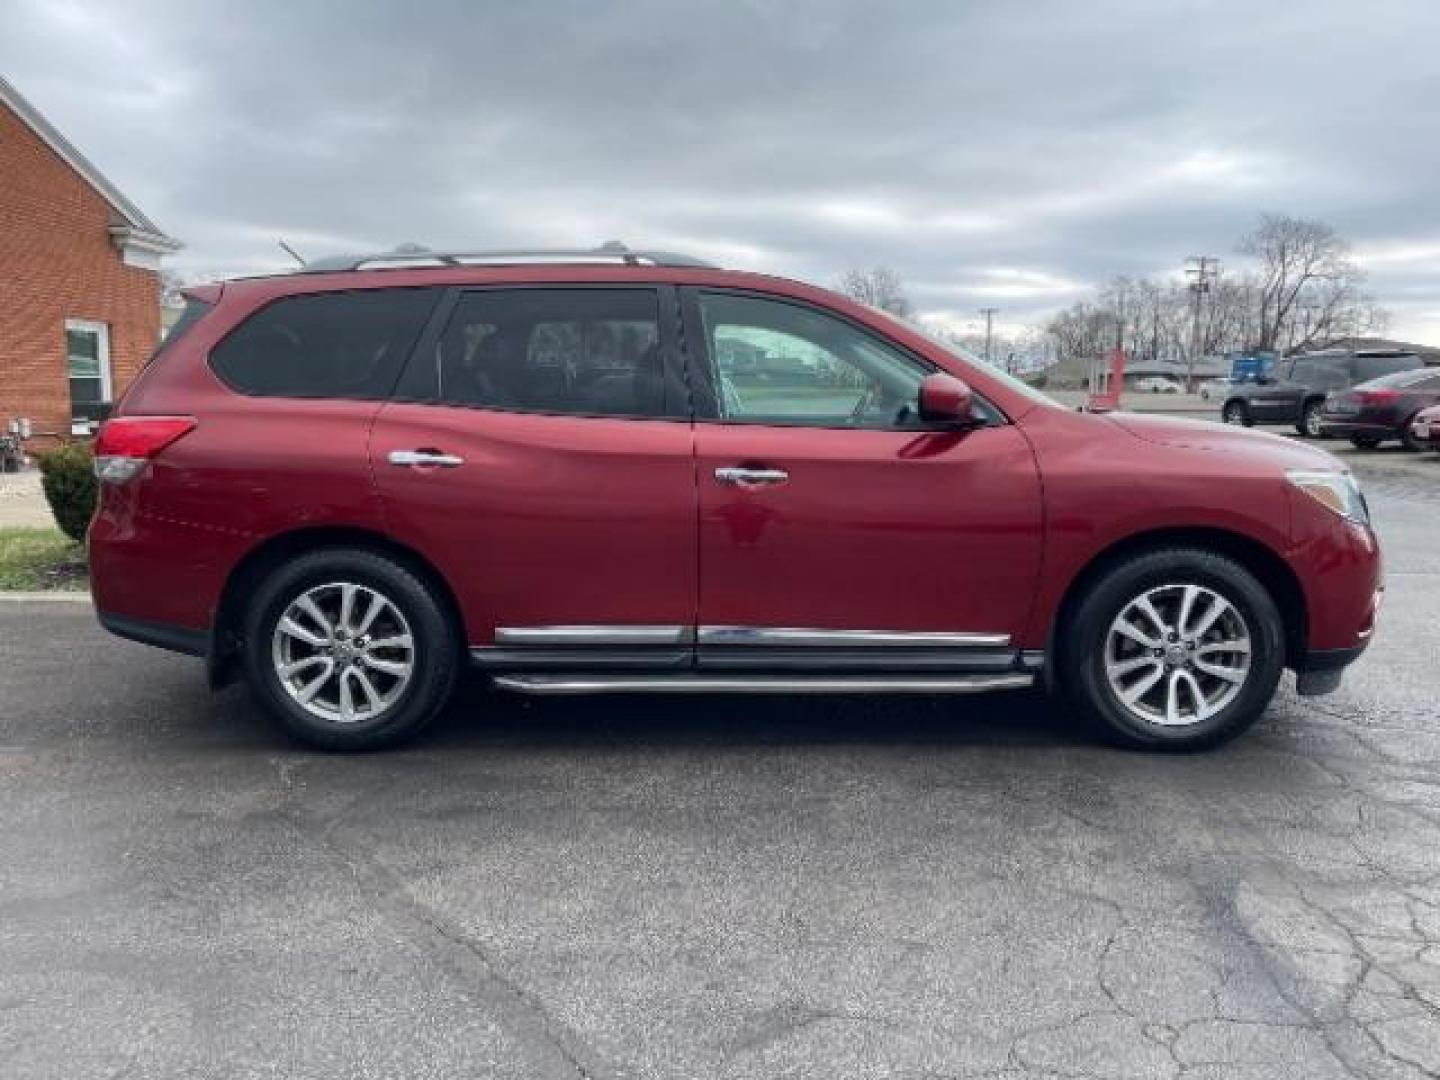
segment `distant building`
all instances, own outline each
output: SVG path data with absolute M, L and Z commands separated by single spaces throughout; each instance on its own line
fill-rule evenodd
M 6 81 L 0 77 L 0 426 L 27 417 L 37 437 L 60 437 L 88 431 L 143 365 L 159 340 L 161 315 L 159 270 L 162 257 L 179 249 L 181 243 L 163 233 Z
M 1149 361 L 1135 361 L 1127 364 L 1125 370 L 1125 381 L 1129 387 L 1142 378 L 1160 377 L 1167 378 L 1185 386 L 1192 371 L 1186 362 L 1177 358 L 1173 360 Z M 1196 384 L 1207 379 L 1230 376 L 1232 364 L 1230 356 L 1208 355 L 1196 359 L 1193 368 L 1193 376 Z

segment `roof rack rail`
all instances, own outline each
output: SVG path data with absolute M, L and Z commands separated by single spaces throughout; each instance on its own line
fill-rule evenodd
M 658 251 L 635 251 L 613 242 L 592 250 L 525 250 L 457 251 L 406 250 L 364 255 L 347 255 L 326 257 L 307 262 L 300 273 L 330 273 L 362 270 L 430 268 L 435 267 L 535 265 L 626 265 L 660 267 L 717 268 L 712 264 L 687 255 Z

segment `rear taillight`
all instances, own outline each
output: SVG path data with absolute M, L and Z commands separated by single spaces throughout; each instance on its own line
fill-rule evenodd
M 1377 389 L 1375 390 L 1367 390 L 1355 391 L 1357 399 L 1362 405 L 1383 405 L 1393 402 L 1399 398 L 1400 393 L 1393 389 Z
M 95 474 L 103 482 L 123 483 L 137 476 L 149 462 L 165 448 L 194 429 L 198 423 L 194 418 L 173 416 L 135 416 L 109 419 L 101 427 L 94 443 Z

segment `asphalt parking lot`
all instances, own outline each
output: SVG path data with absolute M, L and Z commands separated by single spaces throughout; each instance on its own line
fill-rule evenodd
M 382 756 L 328 757 L 295 749 L 255 714 L 241 688 L 210 696 L 198 664 L 107 638 L 82 604 L 0 603 L 0 1074 L 6 1077 L 780 1077 L 1423 1077 L 1440 1072 L 1440 483 L 1378 458 L 1364 476 L 1388 556 L 1389 602 L 1373 647 L 1334 697 L 1300 700 L 1286 690 L 1257 730 L 1226 749 L 1198 757 L 1156 757 L 1094 746 L 1037 694 L 975 699 L 525 700 L 472 689 L 419 747 Z

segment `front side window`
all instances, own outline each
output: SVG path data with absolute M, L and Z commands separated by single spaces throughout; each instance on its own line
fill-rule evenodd
M 260 309 L 215 347 L 210 359 L 214 371 L 229 385 L 245 393 L 263 396 L 379 399 L 387 397 L 439 294 L 433 289 L 389 288 L 300 295 L 280 299 Z
M 719 418 L 742 422 L 888 429 L 918 425 L 918 388 L 928 371 L 915 360 L 843 320 L 802 305 L 742 295 L 700 293 L 698 299 Z
M 509 410 L 601 416 L 658 417 L 666 414 L 665 371 L 659 333 L 658 296 L 651 288 L 537 288 L 481 290 L 462 295 L 436 345 L 435 378 L 438 399 L 443 403 Z
M 66 353 L 71 403 L 72 433 L 87 433 L 94 423 L 104 419 L 113 396 L 109 351 L 109 334 L 107 324 L 85 320 L 71 319 L 65 322 Z

